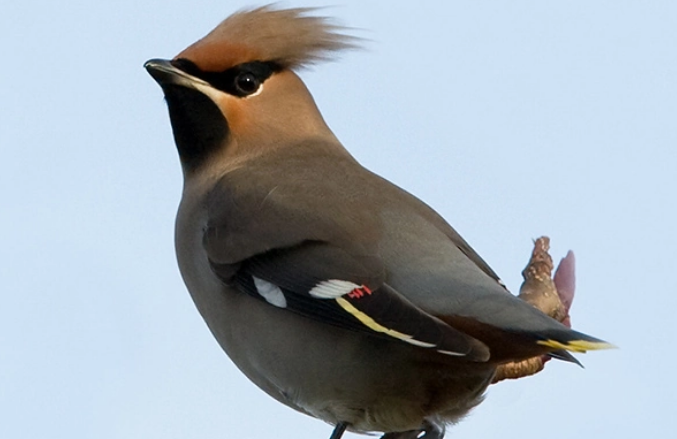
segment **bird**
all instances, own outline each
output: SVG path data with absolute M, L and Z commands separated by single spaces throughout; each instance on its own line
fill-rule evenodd
M 170 59 L 151 59 L 143 65 L 163 91 L 183 175 L 183 190 L 175 225 L 175 245 L 180 273 L 199 312 L 223 350 L 247 378 L 280 403 L 333 425 L 331 439 L 340 439 L 345 431 L 383 433 L 382 439 L 443 438 L 446 427 L 457 422 L 480 403 L 500 364 L 545 355 L 574 362 L 573 353 L 611 347 L 607 342 L 571 329 L 509 293 L 499 277 L 446 220 L 421 200 L 362 166 L 330 131 L 299 71 L 361 45 L 361 40 L 314 8 L 283 8 L 270 5 L 236 11 L 205 36 Z

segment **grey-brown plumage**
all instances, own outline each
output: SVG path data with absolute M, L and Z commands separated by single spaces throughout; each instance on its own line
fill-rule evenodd
M 424 433 L 426 438 L 442 438 L 445 425 L 459 420 L 480 401 L 499 364 L 566 350 L 581 351 L 605 347 L 605 343 L 564 326 L 506 292 L 496 275 L 446 221 L 418 199 L 362 167 L 342 146 L 323 121 L 310 94 L 293 69 L 324 58 L 356 43 L 326 19 L 309 16 L 310 9 L 279 10 L 267 7 L 236 13 L 171 61 L 151 60 L 145 65 L 164 90 L 184 173 L 184 190 L 176 225 L 176 245 L 180 270 L 196 305 L 219 343 L 243 373 L 270 395 L 289 406 L 337 426 L 333 438 L 339 438 L 344 428 L 359 432 L 382 431 L 387 439 L 404 439 Z

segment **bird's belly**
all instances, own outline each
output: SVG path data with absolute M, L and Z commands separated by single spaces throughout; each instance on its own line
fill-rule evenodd
M 342 329 L 301 316 L 249 296 L 223 284 L 211 270 L 201 243 L 201 233 L 183 234 L 178 222 L 177 241 L 180 271 L 198 309 L 216 339 L 234 363 L 250 380 L 275 399 L 297 410 L 331 423 L 348 422 L 354 431 L 404 431 L 418 428 L 426 418 L 451 422 L 464 415 L 481 400 L 481 396 L 493 374 L 493 369 L 478 364 L 456 363 L 447 357 L 400 342 L 382 339 Z
M 341 329 L 300 316 L 220 285 L 217 289 L 211 280 L 202 285 L 192 284 L 190 288 L 192 297 L 213 334 L 234 363 L 251 381 L 277 400 L 295 409 L 331 423 L 348 422 L 354 431 L 403 431 L 418 428 L 426 418 L 453 421 L 462 416 L 479 402 L 493 372 L 489 369 L 469 374 L 459 373 L 451 363 L 428 362 L 421 354 L 422 349 Z

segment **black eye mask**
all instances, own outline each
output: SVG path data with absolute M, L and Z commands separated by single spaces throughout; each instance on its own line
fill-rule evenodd
M 184 58 L 179 58 L 171 62 L 174 66 L 191 75 L 199 78 L 207 82 L 216 88 L 234 96 L 241 97 L 245 97 L 257 92 L 262 84 L 267 79 L 274 73 L 280 70 L 280 66 L 273 62 L 267 62 L 255 61 L 241 64 L 221 72 L 207 72 L 203 71 L 193 62 Z

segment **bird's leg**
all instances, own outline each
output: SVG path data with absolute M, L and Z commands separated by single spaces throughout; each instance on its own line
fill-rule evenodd
M 340 439 L 347 428 L 348 424 L 344 422 L 338 422 L 336 426 L 332 433 L 332 434 L 329 439 Z
M 572 302 L 575 290 L 575 260 L 571 251 L 562 259 L 556 271 L 554 279 L 551 275 L 553 268 L 552 259 L 548 252 L 550 241 L 548 237 L 543 236 L 534 241 L 534 250 L 527 266 L 522 273 L 524 281 L 520 289 L 519 298 L 529 303 L 551 317 L 570 327 L 569 309 Z M 550 358 L 546 356 L 540 356 L 517 362 L 513 362 L 502 365 L 498 368 L 492 384 L 507 379 L 515 379 L 533 375 L 543 370 L 545 364 Z
M 444 425 L 438 425 L 429 421 L 425 421 L 421 428 L 421 429 L 402 432 L 393 432 L 384 434 L 380 439 L 443 439 L 445 431 Z

